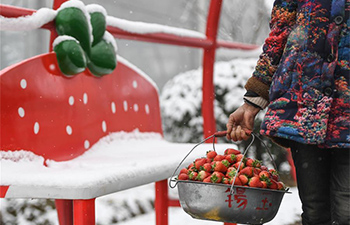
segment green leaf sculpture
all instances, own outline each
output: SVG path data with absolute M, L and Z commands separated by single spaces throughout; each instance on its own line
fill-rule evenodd
M 58 13 L 55 19 L 57 33 L 60 35 L 68 35 L 73 37 L 78 40 L 85 52 L 88 54 L 90 53 L 91 45 L 91 41 L 89 23 L 83 11 L 79 8 L 73 7 L 69 7 L 58 11 Z
M 62 72 L 63 73 L 69 76 L 82 72 L 82 66 L 87 67 L 92 74 L 99 77 L 110 73 L 115 69 L 117 64 L 116 53 L 116 45 L 113 36 L 106 31 L 106 18 L 107 14 L 104 8 L 95 4 L 85 6 L 81 1 L 75 0 L 64 2 L 58 10 L 55 20 L 57 33 L 60 35 L 57 39 L 63 36 L 70 36 L 76 39 L 78 42 L 72 42 L 67 40 L 61 43 L 55 45 L 54 50 L 56 53 L 59 66 Z
M 116 58 L 116 54 L 113 45 L 105 40 L 101 40 L 101 41 L 96 44 L 96 45 L 92 47 L 91 52 L 91 54 L 89 58 L 90 60 L 87 65 L 88 65 L 89 70 L 96 76 L 100 76 L 111 73 L 115 68 L 117 63 Z
M 86 68 L 87 64 L 87 62 L 84 51 L 80 45 L 79 45 L 78 41 L 68 36 L 69 38 L 65 38 L 63 35 L 60 39 L 56 39 L 54 43 L 54 50 L 56 53 L 58 64 L 61 70 L 65 75 L 70 76 L 83 72 Z

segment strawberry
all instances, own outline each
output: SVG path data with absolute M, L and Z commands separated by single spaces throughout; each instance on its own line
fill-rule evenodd
M 237 171 L 237 169 L 235 167 L 231 166 L 230 166 L 227 171 L 226 173 L 230 173 L 232 171 Z
M 254 160 L 251 158 L 246 158 L 246 166 L 248 166 L 252 167 L 253 165 Z
M 211 176 L 206 177 L 203 181 L 203 182 L 207 183 L 211 183 Z
M 188 172 L 189 172 L 187 168 L 183 168 L 180 172 L 181 175 L 181 173 L 188 174 Z
M 195 180 L 198 174 L 198 173 L 194 171 L 190 171 L 188 175 L 190 180 Z
M 242 169 L 239 173 L 241 175 L 246 175 L 248 177 L 252 177 L 254 174 L 254 170 L 253 172 L 254 168 L 252 167 L 246 167 Z
M 244 185 L 248 183 L 248 177 L 245 175 L 239 175 L 238 177 L 240 180 L 243 186 Z
M 235 154 L 235 155 L 240 154 L 242 153 L 238 150 L 232 148 L 228 148 L 224 151 L 224 155 Z
M 222 183 L 227 184 L 229 184 L 229 178 L 225 177 L 222 178 Z
M 178 177 L 178 180 L 188 180 L 189 178 L 189 176 L 188 175 L 184 173 L 180 173 Z
M 211 163 L 205 163 L 204 165 L 200 167 L 200 170 L 203 170 L 207 172 L 211 172 L 212 168 L 212 167 Z
M 225 173 L 227 170 L 229 165 L 227 159 L 226 161 L 224 160 L 222 161 L 216 161 L 213 166 L 213 170 L 216 171 Z
M 248 184 L 250 187 L 254 187 L 261 188 L 263 185 L 261 182 L 259 177 L 258 176 L 254 176 L 250 178 Z
M 262 165 L 260 168 L 261 168 L 261 170 L 267 171 L 269 169 L 267 167 Z
M 211 176 L 211 182 L 214 183 L 221 183 L 222 179 L 224 176 L 221 172 L 219 172 L 215 171 Z
M 225 159 L 225 156 L 223 155 L 218 155 L 214 157 L 213 161 L 221 161 Z
M 254 168 L 254 174 L 259 175 L 261 171 L 261 169 L 259 168 Z
M 261 167 L 261 162 L 259 160 L 255 160 L 250 158 L 247 158 L 246 162 L 246 166 L 249 166 L 259 168 Z
M 216 151 L 210 150 L 211 151 L 207 151 L 206 155 L 208 159 L 211 159 L 211 161 L 215 158 L 217 154 Z
M 201 166 L 203 166 L 206 162 L 207 164 L 207 162 L 206 158 L 198 158 L 200 159 L 196 159 L 194 163 L 194 167 L 195 167 L 197 171 L 199 171 Z
M 236 157 L 236 162 L 240 162 L 243 158 L 243 162 L 244 164 L 246 160 L 243 154 L 237 154 Z
M 240 162 L 236 162 L 233 166 L 237 169 L 238 169 L 239 164 L 240 166 L 239 170 L 242 170 L 244 168 L 244 164 L 243 161 L 240 165 Z
M 228 169 L 228 170 L 226 174 L 226 176 L 232 178 L 236 175 L 237 171 L 235 168 L 231 167 Z M 234 168 L 231 170 L 229 170 L 230 168 Z
M 194 166 L 193 162 L 192 164 L 191 162 L 187 168 L 189 170 L 193 170 Z
M 229 161 L 231 164 L 236 162 L 236 155 L 234 154 L 228 154 L 230 155 L 226 155 L 225 159 Z
M 261 181 L 262 185 L 262 188 L 267 188 L 268 186 L 267 182 L 265 181 Z
M 202 181 L 209 176 L 210 176 L 210 173 L 203 170 L 199 172 L 198 173 L 198 174 L 196 178 L 196 180 Z
M 278 172 L 274 169 L 269 169 L 270 174 L 271 172 L 272 177 L 275 181 L 279 181 L 279 176 Z
M 232 178 L 230 179 L 230 183 L 231 185 L 234 181 L 234 185 L 237 185 L 242 186 L 242 183 L 240 179 L 239 180 L 239 176 L 238 178 L 237 176 L 235 181 L 234 178 Z
M 277 189 L 280 190 L 285 190 L 285 186 L 283 182 L 282 181 L 278 181 L 280 182 L 277 182 Z
M 278 188 L 278 186 L 277 181 L 276 181 L 272 179 L 271 180 L 270 179 L 271 183 L 268 187 L 268 188 L 277 190 Z
M 269 178 L 270 178 L 270 173 L 266 171 L 264 171 L 264 170 L 260 172 L 259 175 L 259 176 L 261 180 L 265 180 Z

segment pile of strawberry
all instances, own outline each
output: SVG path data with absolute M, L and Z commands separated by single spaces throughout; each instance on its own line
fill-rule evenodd
M 187 167 L 181 170 L 178 176 L 178 180 L 190 180 L 208 183 L 218 183 L 231 184 L 234 182 L 234 185 L 254 187 L 257 188 L 266 188 L 280 190 L 285 190 L 285 185 L 280 179 L 276 169 L 268 169 L 266 166 L 262 165 L 260 161 L 252 159 L 253 158 L 244 157 L 239 150 L 228 148 L 224 151 L 224 155 L 217 154 L 217 152 L 212 150 L 207 152 L 205 157 L 199 158 L 197 159 Z M 238 174 L 235 180 L 233 179 L 238 171 Z M 240 170 L 236 169 L 240 166 Z

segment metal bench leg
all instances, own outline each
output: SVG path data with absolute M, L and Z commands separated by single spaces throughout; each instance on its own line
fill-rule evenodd
M 168 208 L 169 204 L 168 193 L 168 185 L 167 180 L 163 180 L 155 183 L 156 194 L 155 195 L 155 207 L 156 221 L 156 225 L 168 225 Z
M 74 220 L 74 225 L 95 225 L 95 199 L 88 199 L 86 200 L 73 200 L 73 209 L 74 217 L 73 222 Z
M 62 225 L 73 225 L 73 202 L 72 200 L 56 199 L 55 202 L 58 218 L 59 224 Z

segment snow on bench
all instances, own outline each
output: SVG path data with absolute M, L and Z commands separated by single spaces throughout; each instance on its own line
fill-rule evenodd
M 142 132 L 136 130 L 132 132 L 118 132 L 112 133 L 104 137 L 82 155 L 72 160 L 59 162 L 52 160 L 46 160 L 41 156 L 36 155 L 28 151 L 19 151 L 1 152 L 1 185 L 10 185 L 10 188 L 6 194 L 5 198 L 39 198 L 70 199 L 89 199 L 145 184 L 169 178 L 172 174 L 179 163 L 183 158 L 192 148 L 194 144 L 184 144 L 170 143 L 164 140 L 160 133 Z M 191 158 L 196 157 L 203 156 L 210 146 L 206 144 L 198 147 Z M 185 162 L 189 163 L 191 159 Z

